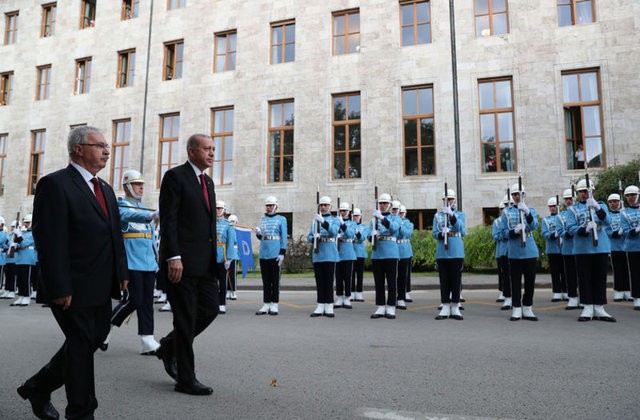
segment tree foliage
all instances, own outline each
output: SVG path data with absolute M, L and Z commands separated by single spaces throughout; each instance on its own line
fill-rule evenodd
M 597 200 L 606 202 L 607 197 L 613 193 L 621 193 L 627 186 L 632 185 L 640 186 L 639 174 L 640 172 L 640 158 L 627 163 L 610 167 L 598 173 L 595 180 L 596 184 L 595 197 Z M 622 191 L 618 188 L 621 184 Z

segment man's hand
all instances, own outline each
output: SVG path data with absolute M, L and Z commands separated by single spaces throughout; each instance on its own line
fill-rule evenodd
M 586 205 L 590 208 L 594 209 L 596 211 L 600 210 L 600 206 L 598 202 L 593 198 L 591 197 L 589 197 L 586 202 Z
M 518 210 L 519 210 L 525 213 L 525 215 L 529 215 L 530 211 L 529 209 L 523 201 L 520 201 L 517 206 Z
M 447 205 L 443 209 L 443 213 L 449 215 L 449 216 L 453 215 L 453 212 L 451 207 Z
M 228 270 L 231 264 L 231 260 L 225 260 L 224 262 L 224 266 L 225 270 Z
M 384 217 L 380 211 L 381 210 L 375 209 L 372 214 L 372 217 L 376 218 L 380 220 L 382 220 Z
M 62 306 L 62 310 L 67 310 L 70 306 L 72 301 L 72 297 L 71 295 L 63 297 L 52 300 L 55 305 Z
M 160 210 L 158 209 L 150 213 L 151 220 L 155 221 L 155 222 L 159 221 L 160 215 Z
M 324 220 L 323 216 L 319 214 L 315 214 L 314 216 L 314 220 L 320 224 L 323 224 L 325 220 Z
M 168 260 L 168 280 L 172 283 L 176 284 L 180 282 L 182 277 L 183 267 L 181 259 Z
M 284 255 L 279 255 L 276 257 L 277 261 L 278 267 L 282 267 L 282 266 L 284 259 Z

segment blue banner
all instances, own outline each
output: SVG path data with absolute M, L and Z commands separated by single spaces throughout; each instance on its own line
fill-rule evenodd
M 236 235 L 237 236 L 238 250 L 240 256 L 240 260 L 242 267 L 242 278 L 245 278 L 249 268 L 255 271 L 254 261 L 253 256 L 251 236 L 251 229 L 235 227 Z

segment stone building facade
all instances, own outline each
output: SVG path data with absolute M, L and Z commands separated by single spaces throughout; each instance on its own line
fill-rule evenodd
M 430 227 L 432 212 L 440 206 L 444 180 L 456 189 L 455 119 L 449 1 L 349 0 L 304 1 L 300 0 L 130 0 L 94 1 L 5 0 L 0 3 L 0 73 L 3 78 L 3 104 L 0 108 L 1 214 L 10 220 L 17 211 L 30 212 L 36 178 L 67 164 L 66 138 L 71 125 L 88 124 L 101 128 L 112 145 L 112 167 L 99 174 L 116 186 L 122 169 L 142 169 L 147 180 L 145 203 L 156 206 L 161 173 L 186 159 L 185 141 L 192 132 L 214 133 L 219 140 L 215 176 L 218 198 L 226 201 L 244 226 L 257 223 L 266 196 L 275 195 L 291 222 L 294 237 L 306 232 L 315 209 L 316 192 L 356 204 L 368 218 L 374 203 L 374 186 L 402 201 L 419 227 Z M 495 210 L 508 185 L 522 175 L 529 203 L 545 214 L 547 197 L 557 194 L 584 174 L 574 153 L 581 144 L 594 171 L 639 157 L 640 142 L 634 137 L 640 128 L 640 77 L 635 66 L 639 61 L 640 3 L 634 0 L 541 1 L 457 0 L 454 9 L 458 90 L 461 200 L 470 225 L 483 223 Z

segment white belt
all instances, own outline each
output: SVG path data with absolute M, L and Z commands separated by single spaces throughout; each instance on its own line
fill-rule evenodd
M 376 239 L 382 241 L 397 241 L 397 238 L 392 236 L 377 236 Z
M 322 242 L 335 242 L 335 238 L 322 237 L 317 239 L 319 240 L 317 241 Z
M 411 241 L 408 239 L 400 239 L 396 241 L 399 243 L 408 243 Z
M 341 242 L 348 243 L 352 243 L 353 241 L 353 239 L 344 239 L 340 238 L 339 241 Z
M 263 236 L 262 239 L 265 240 L 279 240 L 282 238 L 279 236 Z

